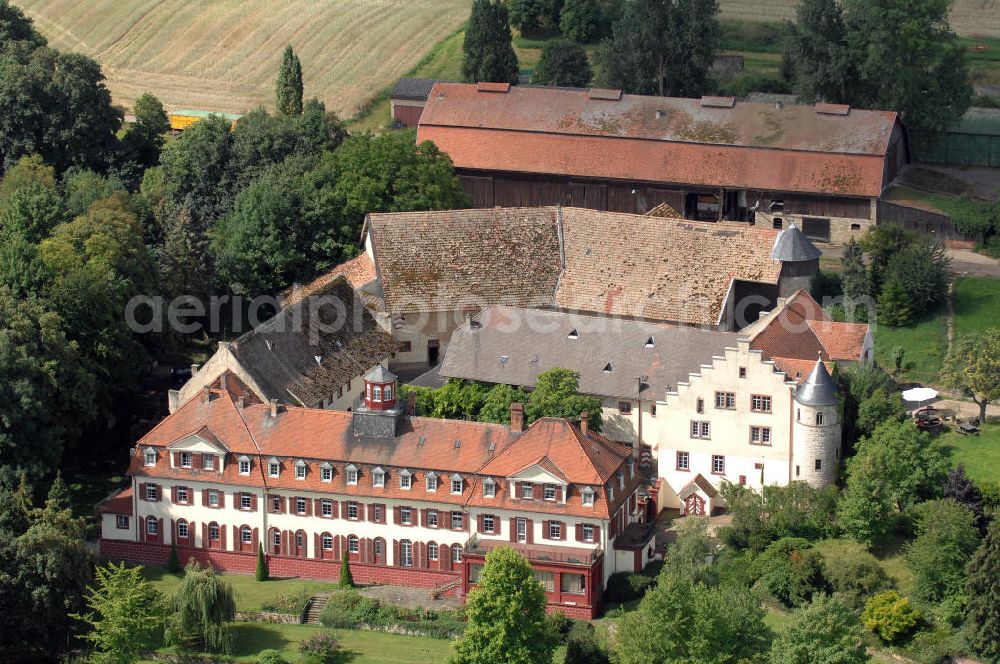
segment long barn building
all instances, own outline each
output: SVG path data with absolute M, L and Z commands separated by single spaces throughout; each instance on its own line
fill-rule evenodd
M 821 104 L 810 106 L 738 102 L 728 96 L 689 99 L 628 95 L 616 90 L 549 88 L 488 83 L 472 84 L 435 82 L 419 118 L 418 141 L 430 140 L 450 156 L 475 207 L 512 207 L 559 205 L 644 214 L 664 204 L 686 219 L 745 221 L 779 229 L 794 220 L 812 240 L 843 242 L 876 222 L 878 199 L 910 157 L 905 131 L 894 112 L 860 110 L 841 105 Z

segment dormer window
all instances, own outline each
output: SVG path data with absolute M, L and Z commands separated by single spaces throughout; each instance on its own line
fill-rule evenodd
M 576 329 L 572 329 L 568 335 L 568 339 L 575 340 L 579 339 L 580 336 L 578 331 Z
M 543 495 L 545 500 L 553 501 L 556 500 L 556 487 L 550 484 L 546 484 L 543 488 Z
M 533 499 L 533 484 L 529 482 L 521 482 L 520 497 L 523 499 Z
M 372 487 L 385 487 L 385 478 L 386 474 L 384 470 L 380 468 L 377 468 L 372 471 Z
M 147 448 L 144 452 L 144 466 L 155 466 L 156 464 L 157 455 L 155 450 L 151 448 Z
M 494 498 L 496 494 L 496 483 L 493 479 L 487 478 L 483 484 L 483 496 L 487 498 Z
M 346 481 L 348 485 L 357 485 L 358 481 L 359 473 L 357 468 L 352 464 L 345 468 L 346 477 Z
M 427 492 L 433 492 L 437 490 L 438 486 L 438 477 L 435 473 L 431 472 L 426 475 L 425 480 L 425 487 Z
M 456 474 L 451 476 L 451 494 L 461 494 L 463 491 L 463 478 L 459 475 Z
M 595 501 L 595 492 L 592 488 L 588 487 L 583 490 L 582 494 L 582 504 L 585 506 L 593 506 Z
M 180 466 L 183 468 L 192 468 L 192 456 L 190 452 L 180 452 Z
M 653 336 L 650 336 L 647 340 L 644 345 L 644 347 L 649 348 L 654 348 L 655 346 L 655 341 Z
M 411 489 L 412 481 L 412 473 L 406 469 L 402 469 L 399 474 L 399 485 L 401 489 L 407 490 Z
M 269 462 L 268 469 L 269 467 L 269 476 L 276 478 L 280 476 L 280 462 L 277 458 L 272 458 Z
M 327 462 L 323 462 L 320 467 L 321 473 L 321 480 L 324 482 L 332 482 L 333 466 Z
M 605 373 L 611 373 L 613 370 L 612 364 L 609 362 L 604 366 L 603 371 Z
M 306 478 L 307 470 L 307 464 L 302 460 L 296 461 L 295 470 L 295 478 L 298 480 L 303 480 Z
M 211 471 L 215 470 L 215 455 L 209 454 L 204 454 L 202 458 L 202 469 Z
M 251 460 L 246 456 L 241 456 L 238 461 L 238 470 L 240 475 L 249 475 L 251 468 Z

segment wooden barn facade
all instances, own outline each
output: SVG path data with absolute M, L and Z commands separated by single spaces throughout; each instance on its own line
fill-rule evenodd
M 477 207 L 559 205 L 644 214 L 659 206 L 665 215 L 705 221 L 740 221 L 780 228 L 794 220 L 811 239 L 841 243 L 876 222 L 880 195 L 910 158 L 905 131 L 894 113 L 858 110 L 839 105 L 819 104 L 812 106 L 737 102 L 728 96 L 685 99 L 627 95 L 617 91 L 438 82 L 433 86 L 419 120 L 418 141 L 431 140 L 452 158 L 464 187 Z

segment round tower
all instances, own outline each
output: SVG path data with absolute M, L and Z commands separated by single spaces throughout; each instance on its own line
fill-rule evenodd
M 778 234 L 772 249 L 771 258 L 782 263 L 779 279 L 779 297 L 788 297 L 801 289 L 809 289 L 814 275 L 818 272 L 821 253 L 801 231 L 794 222 Z
M 393 410 L 396 405 L 396 385 L 397 377 L 382 365 L 378 365 L 364 375 L 364 407 L 374 411 Z
M 806 380 L 796 388 L 794 396 L 794 412 L 792 458 L 792 479 L 805 481 L 816 488 L 835 483 L 838 473 L 841 442 L 841 425 L 836 386 L 822 360 L 818 360 Z

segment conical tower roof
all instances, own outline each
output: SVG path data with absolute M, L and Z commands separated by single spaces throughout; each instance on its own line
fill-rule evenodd
M 771 255 L 773 259 L 785 262 L 797 262 L 811 260 L 818 258 L 822 252 L 816 248 L 793 222 L 778 234 Z
M 810 406 L 824 406 L 838 404 L 835 384 L 821 359 L 817 360 L 816 364 L 805 381 L 796 388 L 795 399 L 797 403 Z

